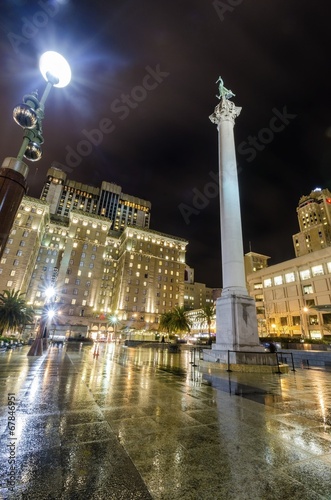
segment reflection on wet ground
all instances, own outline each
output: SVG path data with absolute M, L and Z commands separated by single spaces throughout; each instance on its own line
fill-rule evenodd
M 26 357 L 27 348 L 0 354 L 1 413 L 0 422 L 1 498 L 26 499 L 110 499 L 215 500 L 331 499 L 331 397 L 330 372 L 303 370 L 280 375 L 203 372 L 199 365 L 199 358 L 183 348 L 179 354 L 170 353 L 167 349 L 141 348 L 132 349 L 120 345 L 104 344 L 97 351 L 92 347 L 69 346 L 65 349 L 52 348 L 41 358 Z

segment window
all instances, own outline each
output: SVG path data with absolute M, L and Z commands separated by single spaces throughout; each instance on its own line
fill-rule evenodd
M 301 322 L 301 320 L 300 316 L 292 316 L 292 322 L 293 326 L 300 326 Z
M 275 285 L 279 285 L 283 284 L 283 277 L 281 276 L 278 276 L 274 277 L 274 283 Z
M 312 272 L 313 276 L 317 276 L 322 275 L 324 274 L 323 267 L 322 265 L 318 265 L 313 267 L 312 268 Z
M 265 279 L 264 282 L 264 286 L 265 288 L 273 286 L 272 285 L 272 283 L 271 278 L 267 278 L 269 279 Z
M 280 317 L 280 322 L 281 326 L 287 326 L 287 317 Z
M 309 278 L 311 278 L 311 274 L 309 269 L 301 271 L 300 272 L 300 276 L 301 280 L 311 279 Z
M 323 323 L 329 325 L 331 324 L 331 313 L 327 313 L 322 315 L 323 317 Z
M 313 286 L 311 285 L 307 285 L 303 286 L 303 293 L 306 294 L 312 294 L 313 292 Z
M 309 318 L 309 324 L 312 325 L 317 325 L 318 323 L 318 316 L 316 315 L 310 315 Z
M 264 288 L 262 287 L 262 283 L 256 283 L 253 285 L 253 289 L 256 290 Z
M 285 275 L 285 279 L 286 283 L 290 283 L 295 281 L 295 276 L 294 272 L 289 272 L 291 273 L 286 273 Z

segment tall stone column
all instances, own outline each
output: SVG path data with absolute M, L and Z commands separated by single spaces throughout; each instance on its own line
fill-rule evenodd
M 221 235 L 221 248 L 223 283 L 221 296 L 216 303 L 216 343 L 212 346 L 218 358 L 222 359 L 222 351 L 224 356 L 226 351 L 259 351 L 258 328 L 255 303 L 253 298 L 249 296 L 246 286 L 240 204 L 234 136 L 234 124 L 241 111 L 230 99 L 234 94 L 230 91 L 224 88 L 222 80 L 220 86 L 220 102 L 216 107 L 214 113 L 210 116 L 210 120 L 217 125 L 219 141 L 219 180 Z

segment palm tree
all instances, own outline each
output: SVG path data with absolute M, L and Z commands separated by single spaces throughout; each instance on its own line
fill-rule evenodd
M 159 330 L 164 331 L 166 331 L 168 335 L 171 333 L 172 329 L 172 322 L 173 316 L 171 311 L 167 311 L 160 316 Z
M 22 294 L 18 291 L 13 291 L 5 290 L 0 295 L 0 336 L 5 331 L 12 332 L 10 331 L 20 330 L 25 324 L 33 322 L 34 312 L 32 308 L 25 303 L 24 294 Z
M 197 315 L 196 319 L 202 324 L 203 323 L 207 323 L 208 327 L 208 333 L 210 337 L 211 331 L 211 324 L 214 318 L 215 314 L 215 305 L 213 304 L 206 304 Z
M 171 324 L 172 330 L 175 332 L 180 332 L 178 333 L 185 332 L 190 332 L 191 327 L 191 323 L 187 316 L 187 312 L 184 307 L 175 307 L 171 312 L 172 317 Z

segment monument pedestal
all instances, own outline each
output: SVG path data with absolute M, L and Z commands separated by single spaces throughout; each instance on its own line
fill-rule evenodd
M 241 295 L 223 289 L 223 294 L 216 302 L 216 343 L 212 345 L 212 350 L 208 352 L 204 350 L 204 360 L 212 361 L 222 363 L 242 363 L 264 364 L 266 360 L 264 349 L 258 342 L 256 308 L 254 299 L 248 295 Z
M 229 293 L 224 295 L 224 290 L 222 296 L 216 301 L 216 323 L 217 327 L 216 334 L 216 344 L 213 345 L 213 349 L 219 350 L 246 351 L 259 350 L 258 336 L 257 335 L 258 328 L 255 302 L 253 298 L 247 295 L 241 295 Z

